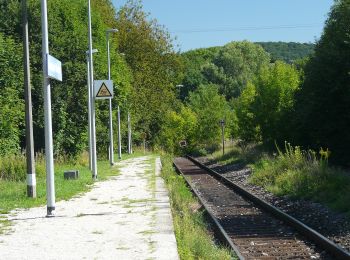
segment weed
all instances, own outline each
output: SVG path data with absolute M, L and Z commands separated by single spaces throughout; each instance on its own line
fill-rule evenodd
M 154 230 L 146 230 L 144 231 L 138 232 L 138 234 L 147 235 L 151 235 L 157 232 L 153 231 Z
M 287 195 L 291 197 L 310 199 L 315 201 L 322 202 L 339 211 L 350 214 L 350 207 L 348 203 L 350 196 L 350 176 L 342 170 L 328 165 L 329 151 L 321 149 L 320 156 L 313 150 L 304 151 L 298 146 L 294 147 L 286 143 L 283 151 L 278 148 L 278 154 L 273 158 L 266 156 L 253 165 L 253 172 L 249 181 L 254 184 L 262 186 L 277 195 Z
M 0 222 L 0 235 L 5 234 L 7 234 L 8 230 L 9 232 L 9 228 L 12 224 L 11 221 L 10 221 L 6 219 L 1 219 Z
M 130 248 L 125 246 L 121 246 L 119 247 L 115 248 L 118 250 L 129 250 Z

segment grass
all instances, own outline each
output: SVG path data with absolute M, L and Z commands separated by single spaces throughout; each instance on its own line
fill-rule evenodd
M 350 206 L 348 202 L 350 201 L 350 174 L 339 168 L 333 167 L 328 165 L 328 160 L 329 152 L 321 150 L 319 154 L 313 151 L 304 151 L 297 147 L 292 147 L 290 144 L 286 143 L 284 151 L 278 150 L 278 153 L 273 157 L 265 157 L 256 162 L 253 166 L 253 173 L 250 179 L 250 182 L 264 187 L 269 191 L 277 195 L 286 195 L 295 198 L 301 198 L 323 203 L 340 212 L 343 212 L 350 216 Z
M 207 155 L 210 163 L 218 163 L 226 165 L 229 164 L 241 164 L 245 165 L 253 163 L 259 159 L 260 159 L 263 153 L 261 146 L 252 144 L 242 144 L 234 143 L 230 142 L 225 145 L 225 153 L 223 156 L 222 150 L 218 150 L 211 154 Z
M 28 208 L 43 205 L 46 203 L 46 188 L 45 165 L 42 156 L 36 160 L 37 176 L 37 199 L 29 198 L 26 195 L 26 185 L 25 178 L 18 178 L 0 179 L 0 214 L 5 214 L 16 208 Z M 62 159 L 55 163 L 55 189 L 56 201 L 67 200 L 89 190 L 94 182 L 92 179 L 91 173 L 87 165 L 88 161 L 83 157 L 78 159 L 75 163 L 63 163 Z M 108 161 L 98 161 L 98 180 L 105 180 L 110 176 L 117 175 L 119 171 L 117 167 L 111 167 Z M 72 169 L 79 170 L 80 174 L 79 179 L 75 180 L 64 180 L 63 175 L 64 171 Z M 22 154 L 12 159 L 14 160 L 12 164 L 19 165 L 23 165 L 25 159 Z M 123 154 L 123 160 L 145 155 L 141 152 L 137 151 L 133 154 Z M 20 166 L 7 166 L 11 163 L 7 163 L 5 166 L 9 169 L 20 169 Z M 4 158 L 0 162 L 4 166 Z
M 222 164 L 228 164 L 241 163 L 252 168 L 252 174 L 249 179 L 250 183 L 263 187 L 267 190 L 278 196 L 287 196 L 297 199 L 306 199 L 322 203 L 339 212 L 345 213 L 350 216 L 350 186 L 350 174 L 342 169 L 328 165 L 328 161 L 329 151 L 322 150 L 317 153 L 311 150 L 305 151 L 298 147 L 294 147 L 285 142 L 285 146 L 282 150 L 278 148 L 275 154 L 269 155 L 257 146 L 251 145 L 243 148 L 236 145 L 229 148 L 227 153 L 223 157 L 220 151 L 208 156 L 211 162 L 218 162 Z
M 8 232 L 9 229 L 8 229 L 11 224 L 11 222 L 9 220 L 5 219 L 0 219 L 0 235 L 5 234 L 7 232 Z
M 172 209 L 175 232 L 178 246 L 178 251 L 181 259 L 221 259 L 232 259 L 233 256 L 229 250 L 214 243 L 213 237 L 209 233 L 202 212 L 192 210 L 193 206 L 198 203 L 186 185 L 184 179 L 175 172 L 172 165 L 172 156 L 162 156 L 162 175 L 168 187 Z

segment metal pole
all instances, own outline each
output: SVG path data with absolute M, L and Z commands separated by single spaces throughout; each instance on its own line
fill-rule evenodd
M 130 113 L 128 110 L 128 120 L 127 118 L 128 122 L 128 153 L 131 154 L 132 154 L 132 146 L 131 133 L 132 135 L 131 130 L 131 122 Z
M 89 47 L 89 65 L 90 82 L 91 99 L 90 104 L 91 102 L 91 130 L 92 152 L 92 177 L 95 181 L 97 178 L 97 164 L 96 145 L 96 138 L 95 117 L 95 101 L 93 93 L 93 81 L 94 83 L 93 76 L 93 67 L 92 46 L 92 39 L 91 18 L 91 2 L 92 1 L 88 0 L 88 25 Z
M 30 75 L 30 68 L 28 32 L 27 4 L 27 0 L 22 0 L 23 29 L 23 43 L 24 65 L 24 72 L 25 94 L 25 100 L 26 132 L 26 148 L 27 170 L 27 196 L 29 197 L 36 198 L 36 179 L 35 168 L 34 145 L 33 131 L 32 108 L 31 92 Z
M 223 120 L 221 120 L 222 134 L 222 144 L 223 156 L 225 153 L 225 128 L 224 130 L 225 126 L 225 121 Z
M 91 92 L 93 88 L 93 86 L 91 86 L 90 77 L 90 67 L 89 54 L 89 50 L 86 51 L 87 67 L 87 77 L 88 95 L 88 130 L 89 148 L 89 168 L 92 172 L 92 138 L 91 134 L 92 130 L 91 117 L 91 97 L 92 93 Z M 93 49 L 92 52 L 92 54 L 96 53 L 99 51 L 97 49 Z
M 121 159 L 122 159 L 121 143 L 121 129 L 120 120 L 121 122 L 120 117 L 120 109 L 119 104 L 117 108 L 118 112 L 118 158 Z
M 112 98 L 110 98 L 109 101 L 109 131 L 110 143 L 109 156 L 110 164 L 113 165 L 114 165 L 114 156 L 113 137 L 113 133 L 112 114 Z M 111 76 L 110 59 L 110 54 L 109 35 L 109 31 L 106 32 L 107 42 L 107 53 L 108 71 L 108 80 L 111 80 Z
M 43 81 L 44 103 L 45 130 L 45 146 L 46 168 L 46 180 L 47 202 L 47 216 L 52 216 L 55 209 L 55 197 L 54 174 L 53 147 L 52 128 L 51 103 L 50 81 L 48 77 L 47 64 L 47 57 L 49 53 L 48 31 L 47 14 L 47 4 L 46 0 L 41 0 L 41 9 L 42 17 L 41 15 L 42 29 L 42 48 L 43 70 Z
M 89 166 L 90 172 L 92 169 L 92 150 L 91 131 L 91 91 L 90 72 L 90 68 L 89 57 L 89 53 L 88 51 L 86 56 L 87 60 L 87 78 L 88 96 L 88 131 L 89 149 Z

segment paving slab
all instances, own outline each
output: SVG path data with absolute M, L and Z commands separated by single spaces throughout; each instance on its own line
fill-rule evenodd
M 91 191 L 68 201 L 61 201 L 56 204 L 55 218 L 45 218 L 46 207 L 39 207 L 26 210 L 17 210 L 8 216 L 12 223 L 10 232 L 5 235 L 0 235 L 0 259 L 151 259 L 179 260 L 173 226 L 168 195 L 163 179 L 159 176 L 161 166 L 159 158 L 149 157 L 140 157 L 119 162 L 116 167 L 120 167 L 121 175 L 112 177 L 107 181 L 95 183 Z

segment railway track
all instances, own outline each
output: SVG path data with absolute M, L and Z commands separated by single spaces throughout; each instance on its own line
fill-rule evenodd
M 188 184 L 206 209 L 207 213 L 214 223 L 217 232 L 223 241 L 234 250 L 240 259 L 350 259 L 350 253 L 340 247 L 294 218 L 256 197 L 219 174 L 203 165 L 191 157 L 185 158 L 181 158 L 174 159 L 174 164 L 176 168 L 184 177 Z

